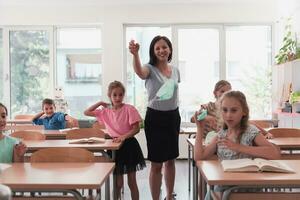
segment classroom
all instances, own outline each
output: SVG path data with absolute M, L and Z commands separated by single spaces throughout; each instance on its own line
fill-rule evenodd
M 251 158 L 260 157 L 270 160 L 281 160 L 292 167 L 298 165 L 300 145 L 300 81 L 300 1 L 296 0 L 66 0 L 0 0 L 0 117 L 0 198 L 13 199 L 37 199 L 43 197 L 51 199 L 123 199 L 168 200 L 223 199 L 256 199 L 252 196 L 263 199 L 280 199 L 286 195 L 287 187 L 293 193 L 290 198 L 300 199 L 300 177 L 297 171 L 280 179 L 256 185 L 256 191 L 240 192 L 239 187 L 221 192 L 221 197 L 215 194 L 217 186 L 228 187 L 234 185 L 253 189 L 251 176 L 245 175 L 245 180 L 236 180 L 221 169 L 221 163 L 216 159 L 212 160 L 206 155 L 216 154 L 220 160 L 225 159 L 221 155 L 219 144 L 230 146 L 237 142 L 241 145 L 244 139 L 237 131 L 256 131 L 261 135 L 253 137 L 253 147 L 264 149 L 263 153 L 251 154 Z M 241 120 L 247 118 L 247 128 L 231 128 L 231 123 L 236 123 L 235 118 L 227 119 L 235 102 L 242 111 Z M 50 160 L 40 162 L 38 152 L 44 150 L 49 159 L 53 154 L 48 149 L 58 149 L 62 156 L 54 155 Z M 38 185 L 49 179 L 49 174 L 43 174 L 40 169 L 47 171 L 51 165 L 53 176 L 62 178 L 40 187 Z M 4 138 L 13 138 L 9 158 L 4 158 Z M 22 171 L 29 172 L 23 176 L 33 176 L 29 182 L 8 175 Z M 130 160 L 130 156 L 134 157 L 135 164 L 132 168 L 120 167 L 119 162 Z M 245 97 L 249 112 L 244 110 L 243 101 L 234 101 Z M 219 173 L 224 173 L 225 180 L 216 180 Z M 124 118 L 117 117 L 116 110 L 121 108 L 125 111 L 118 115 Z M 35 173 L 41 173 L 39 182 L 35 182 Z M 75 166 L 86 170 L 85 174 L 78 172 Z M 267 179 L 264 171 L 257 179 Z M 218 147 L 215 152 L 210 151 L 210 145 Z M 272 151 L 268 144 L 278 147 Z M 62 124 L 51 122 L 54 118 Z M 103 168 L 103 173 L 94 170 Z M 242 153 L 250 151 L 248 146 Z M 226 104 L 226 98 L 233 100 Z

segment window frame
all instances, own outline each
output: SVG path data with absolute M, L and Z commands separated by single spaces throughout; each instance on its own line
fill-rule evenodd
M 126 29 L 129 27 L 149 27 L 153 26 L 158 27 L 170 27 L 171 29 L 172 40 L 173 48 L 173 58 L 171 64 L 178 66 L 179 61 L 178 54 L 178 30 L 182 28 L 186 29 L 205 28 L 213 28 L 219 30 L 219 80 L 223 79 L 227 80 L 226 73 L 227 75 L 226 60 L 226 27 L 235 26 L 270 26 L 271 42 L 271 66 L 274 62 L 274 55 L 275 49 L 274 45 L 275 39 L 274 40 L 275 31 L 275 27 L 274 23 L 258 23 L 252 22 L 254 23 L 203 23 L 181 24 L 132 24 L 128 23 L 123 24 L 123 36 L 124 46 L 123 51 L 124 49 L 123 56 L 126 55 L 127 47 L 125 43 L 126 41 Z M 127 57 L 125 56 L 123 60 L 124 65 L 123 74 L 126 76 L 123 76 L 124 82 L 127 86 L 127 79 L 126 75 L 127 71 Z M 272 113 L 272 109 L 270 112 Z

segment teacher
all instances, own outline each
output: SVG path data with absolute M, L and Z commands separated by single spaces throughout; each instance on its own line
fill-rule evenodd
M 169 39 L 164 36 L 155 36 L 150 44 L 149 53 L 150 61 L 142 67 L 138 52 L 140 45 L 133 40 L 129 42 L 129 49 L 133 57 L 133 65 L 135 73 L 142 79 L 145 80 L 145 85 L 148 95 L 148 105 L 145 118 L 145 130 L 148 152 L 148 158 L 151 162 L 151 166 L 149 178 L 151 193 L 153 200 L 159 200 L 161 184 L 162 182 L 162 169 L 164 165 L 164 177 L 167 195 L 164 199 L 169 200 L 174 200 L 173 193 L 175 178 L 175 160 L 179 154 L 179 149 L 178 144 L 180 125 L 181 120 L 178 108 L 178 84 L 180 81 L 180 76 L 178 68 L 173 67 L 170 63 L 172 59 L 172 45 Z

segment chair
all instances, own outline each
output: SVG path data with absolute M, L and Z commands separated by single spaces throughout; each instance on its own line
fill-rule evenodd
M 273 128 L 274 126 L 273 122 L 270 120 L 250 120 L 250 123 L 255 124 L 253 125 L 259 126 L 259 127 L 264 129 L 269 128 Z
M 296 137 L 300 137 L 300 129 L 294 128 L 274 128 L 267 131 L 270 133 L 275 137 L 273 138 L 279 138 L 292 137 L 292 138 Z M 299 151 L 290 149 L 292 150 L 282 150 L 281 157 L 281 159 L 300 159 L 300 155 Z
M 268 131 L 268 132 L 272 134 L 275 138 L 280 137 L 300 137 L 300 129 L 294 128 L 273 128 Z
M 79 148 L 65 147 L 61 147 L 63 148 L 48 148 L 39 150 L 33 153 L 32 153 L 30 161 L 32 163 L 39 163 L 44 162 L 48 163 L 55 162 L 95 162 L 95 158 L 93 153 L 85 149 Z M 89 192 L 90 194 L 93 192 Z
M 62 148 L 48 148 L 39 150 L 33 153 L 30 160 L 32 162 L 94 162 L 95 160 L 93 153 L 85 149 L 80 148 L 64 147 Z
M 44 128 L 44 126 L 42 125 L 25 124 L 19 124 L 21 125 L 8 125 L 6 126 L 6 130 L 10 130 L 12 132 L 18 131 L 29 130 L 43 130 Z
M 11 137 L 22 138 L 20 139 L 27 140 L 45 140 L 46 138 L 46 137 L 43 133 L 36 131 L 25 130 L 21 131 L 16 131 L 10 134 Z
M 27 119 L 25 120 L 29 119 L 27 120 L 32 120 L 34 116 L 35 115 L 27 114 L 19 114 L 15 116 L 14 119 Z
M 103 138 L 105 137 L 105 133 L 101 130 L 100 129 L 88 128 L 80 128 L 78 129 L 74 129 L 66 130 L 66 139 L 79 139 L 92 137 L 96 137 Z
M 79 127 L 79 124 L 78 120 L 70 116 L 71 115 L 66 115 L 66 128 L 70 128 Z
M 99 130 L 104 130 L 105 129 L 105 125 L 103 124 L 101 124 L 97 121 L 93 123 L 92 128 Z

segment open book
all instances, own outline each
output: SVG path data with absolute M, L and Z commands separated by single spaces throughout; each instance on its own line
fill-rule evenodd
M 224 171 L 229 172 L 260 172 L 264 171 L 273 172 L 278 172 L 295 173 L 295 171 L 291 168 L 281 161 L 277 160 L 276 161 L 272 160 L 268 160 L 259 158 L 251 159 L 246 158 L 246 159 L 227 160 L 223 160 L 221 163 Z
M 69 144 L 76 144 L 91 143 L 105 143 L 105 138 L 91 137 L 89 138 L 75 139 L 70 141 Z

